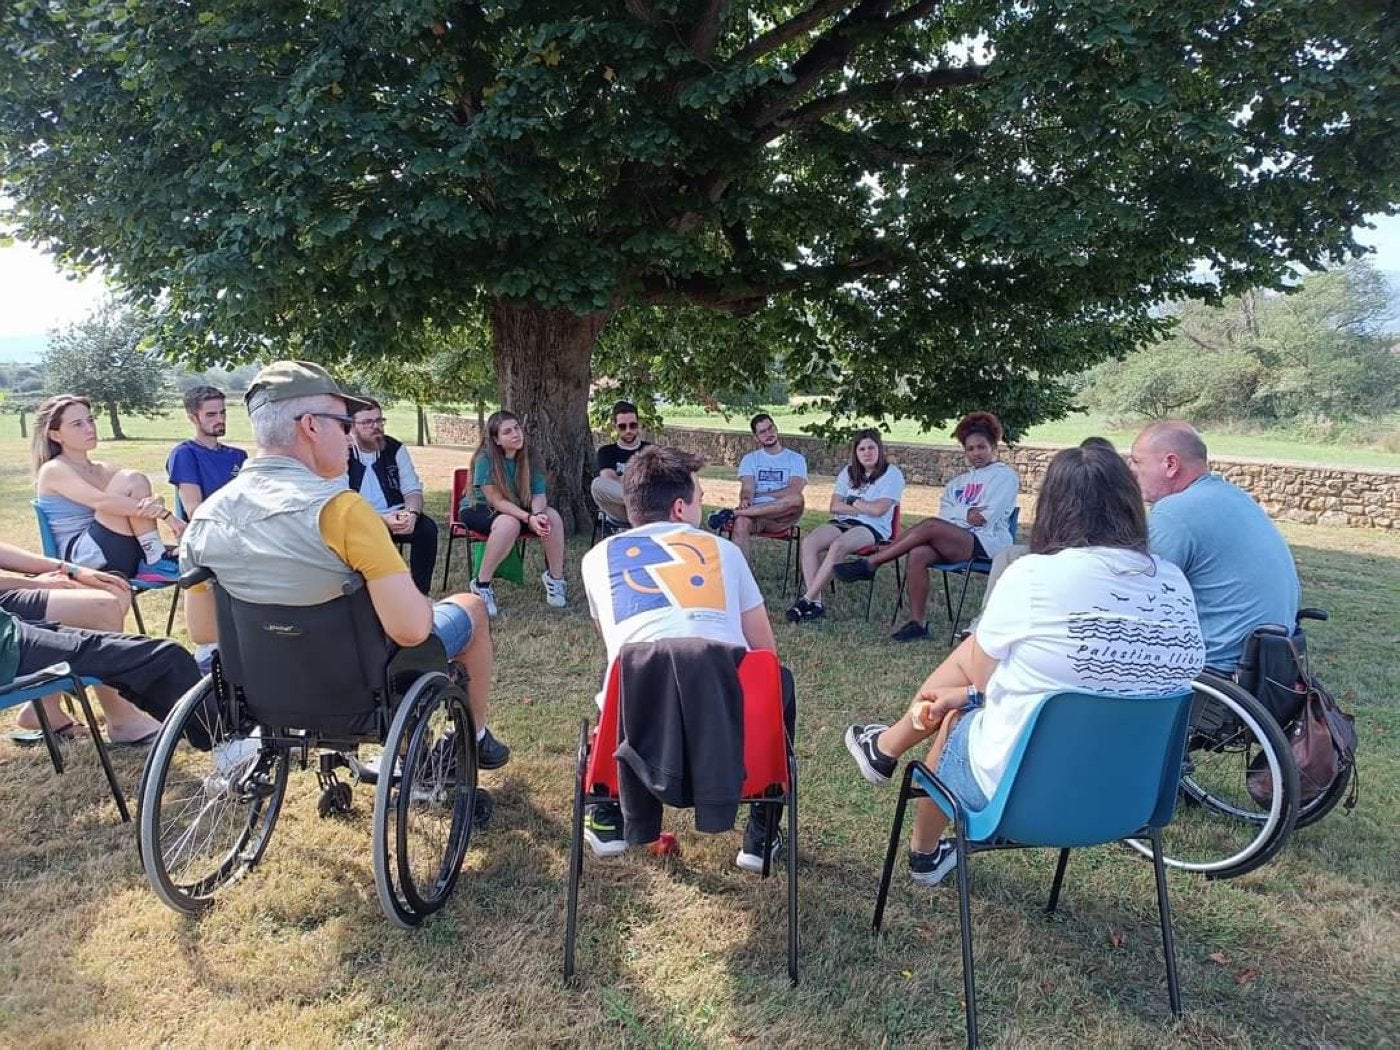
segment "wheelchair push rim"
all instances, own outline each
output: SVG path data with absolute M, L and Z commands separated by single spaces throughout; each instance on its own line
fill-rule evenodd
M 470 841 L 477 785 L 475 729 L 465 695 L 442 673 L 430 673 L 416 681 L 400 703 L 386 737 L 375 798 L 373 840 L 376 888 L 383 910 L 393 923 L 409 929 L 444 906 L 456 886 Z
M 1230 681 L 1205 672 L 1192 684 L 1195 692 L 1187 754 L 1180 786 L 1181 799 L 1174 820 L 1163 832 L 1163 858 L 1166 866 L 1204 874 L 1209 878 L 1226 878 L 1246 874 L 1272 859 L 1286 843 L 1298 817 L 1298 775 L 1285 736 L 1269 712 L 1255 698 Z M 1246 779 L 1251 763 L 1259 764 L 1261 758 L 1277 788 L 1264 806 L 1248 793 Z M 1147 859 L 1153 855 L 1149 839 L 1127 839 L 1129 845 Z
M 279 815 L 287 784 L 287 754 L 230 724 L 227 706 L 215 696 L 212 676 L 206 676 L 181 698 L 167 718 L 143 772 L 138 820 L 140 860 L 154 891 L 166 906 L 190 916 L 205 911 L 220 888 L 238 878 L 260 861 Z M 203 752 L 190 744 L 185 733 L 192 725 L 203 725 L 215 747 Z

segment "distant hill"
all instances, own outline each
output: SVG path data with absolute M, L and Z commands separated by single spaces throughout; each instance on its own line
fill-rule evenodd
M 42 359 L 47 346 L 47 336 L 42 334 L 36 335 L 0 336 L 0 362 L 36 363 Z

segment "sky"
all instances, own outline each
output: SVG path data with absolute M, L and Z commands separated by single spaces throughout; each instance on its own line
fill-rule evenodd
M 0 249 L 0 359 L 13 356 L 18 347 L 41 346 L 40 340 L 49 329 L 70 324 L 89 312 L 100 299 L 103 291 L 102 281 L 95 277 L 79 282 L 63 276 L 45 254 L 32 247 L 17 242 Z M 1374 230 L 1358 230 L 1358 241 L 1376 249 L 1375 262 L 1380 270 L 1400 273 L 1400 216 L 1372 218 Z M 37 349 L 31 353 L 20 350 L 27 359 L 38 358 Z M 7 345 L 13 353 L 6 354 Z

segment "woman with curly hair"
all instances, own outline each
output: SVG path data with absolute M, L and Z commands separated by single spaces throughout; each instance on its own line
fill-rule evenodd
M 836 565 L 835 576 L 847 582 L 872 578 L 876 567 L 908 553 L 907 573 L 911 618 L 890 637 L 901 642 L 929 637 L 926 614 L 930 586 L 928 568 L 932 564 L 990 558 L 1013 541 L 1007 524 L 1016 505 L 1020 479 L 1013 469 L 997 460 L 1003 429 L 995 414 L 976 411 L 962 418 L 951 435 L 961 444 L 970 470 L 951 479 L 944 487 L 939 514 L 908 529 L 900 539 L 870 557 Z

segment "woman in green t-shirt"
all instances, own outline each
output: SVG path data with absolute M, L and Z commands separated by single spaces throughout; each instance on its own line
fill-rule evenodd
M 543 544 L 548 568 L 541 578 L 549 606 L 566 606 L 566 582 L 564 578 L 565 537 L 561 515 L 547 503 L 545 476 L 532 461 L 523 427 L 516 414 L 499 410 L 488 417 L 485 434 L 473 460 L 473 494 L 458 507 L 458 520 L 472 530 L 487 535 L 483 555 L 468 589 L 482 599 L 491 617 L 498 613 L 492 585 L 495 570 L 507 556 L 523 530 L 537 535 Z

